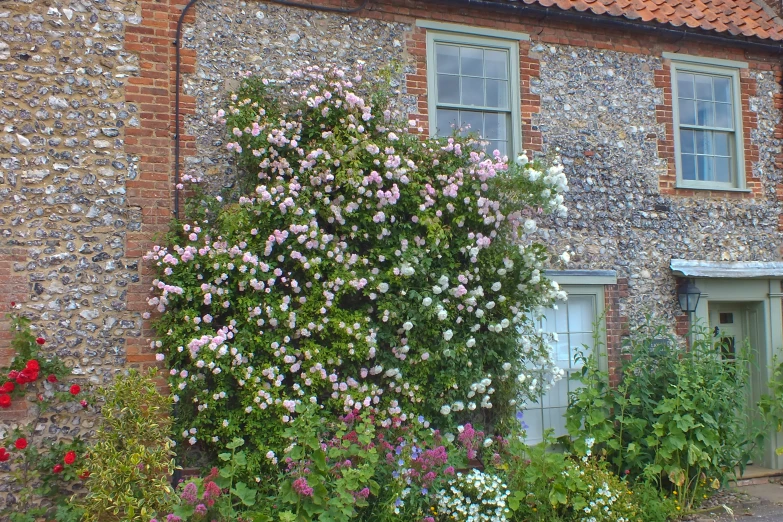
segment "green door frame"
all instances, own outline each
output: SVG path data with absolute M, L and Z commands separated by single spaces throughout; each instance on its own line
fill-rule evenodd
M 766 384 L 772 376 L 773 360 L 776 354 L 778 362 L 783 360 L 783 293 L 781 289 L 781 278 L 748 279 L 728 278 L 696 278 L 696 284 L 702 293 L 696 310 L 692 319 L 699 324 L 709 325 L 709 315 L 708 308 L 709 302 L 752 302 L 761 303 L 763 312 L 765 346 L 757 348 L 764 351 L 759 364 L 764 366 L 759 373 L 764 380 L 763 391 L 767 392 Z M 783 469 L 783 456 L 778 456 L 775 452 L 775 448 L 783 446 L 783 433 L 774 433 L 770 432 L 765 443 L 762 465 L 767 468 L 776 469 Z

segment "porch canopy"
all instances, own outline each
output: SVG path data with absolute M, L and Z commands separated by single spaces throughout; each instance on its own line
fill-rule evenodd
M 674 275 L 682 277 L 721 278 L 763 279 L 783 277 L 783 262 L 775 261 L 749 261 L 733 262 L 698 260 L 671 259 L 670 267 Z

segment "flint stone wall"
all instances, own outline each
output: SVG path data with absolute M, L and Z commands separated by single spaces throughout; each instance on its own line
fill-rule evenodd
M 125 258 L 125 233 L 141 227 L 141 210 L 127 205 L 125 181 L 136 177 L 135 158 L 124 153 L 125 128 L 139 125 L 137 106 L 125 103 L 124 87 L 127 78 L 138 71 L 138 57 L 124 49 L 125 26 L 141 23 L 136 0 L 23 0 L 0 3 L 0 242 L 0 313 L 7 313 L 12 299 L 22 305 L 19 312 L 31 318 L 37 334 L 48 340 L 42 350 L 54 352 L 72 368 L 78 382 L 97 384 L 106 382 L 125 365 L 125 339 L 140 335 L 141 317 L 126 312 L 126 287 L 138 280 L 138 260 Z M 48 437 L 92 435 L 96 419 L 74 404 L 37 421 L 36 432 Z M 0 417 L 0 438 L 33 412 L 34 392 Z M 3 342 L 0 352 L 0 365 L 5 366 L 13 355 L 8 347 L 8 323 L 0 320 Z M 0 477 L 0 507 L 15 500 Z M 47 393 L 51 386 L 48 382 L 40 392 Z
M 530 93 L 540 96 L 540 112 L 533 115 L 533 124 L 542 134 L 544 156 L 561 155 L 572 188 L 566 199 L 570 214 L 565 220 L 549 219 L 542 223 L 541 237 L 556 252 L 571 251 L 573 269 L 615 269 L 619 278 L 628 278 L 629 298 L 620 300 L 621 314 L 637 320 L 650 311 L 671 319 L 680 313 L 676 298 L 675 281 L 668 267 L 671 257 L 718 261 L 777 260 L 781 236 L 777 225 L 781 208 L 775 193 L 782 174 L 775 167 L 775 156 L 780 153 L 780 140 L 773 137 L 780 115 L 772 97 L 781 90 L 771 71 L 750 70 L 750 75 L 757 83 L 756 95 L 749 102 L 759 121 L 750 138 L 759 149 L 759 161 L 752 166 L 763 182 L 763 199 L 662 195 L 657 180 L 667 172 L 667 161 L 658 155 L 659 138 L 666 136 L 666 127 L 656 120 L 656 107 L 664 103 L 663 90 L 655 86 L 654 71 L 662 69 L 661 57 L 574 46 L 536 43 L 534 38 L 528 55 L 541 63 L 539 77 L 531 80 Z M 237 86 L 241 73 L 248 71 L 271 78 L 280 77 L 284 70 L 325 63 L 354 66 L 361 60 L 371 73 L 394 63 L 400 66 L 391 86 L 400 89 L 401 109 L 416 114 L 416 97 L 407 94 L 403 73 L 415 73 L 415 62 L 406 46 L 413 24 L 337 15 L 256 2 L 203 0 L 198 4 L 196 24 L 186 32 L 186 46 L 197 51 L 196 73 L 185 80 L 185 92 L 198 98 L 196 114 L 187 119 L 187 132 L 196 137 L 196 155 L 187 159 L 188 172 L 207 175 L 215 186 L 230 185 L 236 174 L 233 161 L 224 148 L 225 129 L 212 124 L 212 115 L 226 105 L 227 93 Z

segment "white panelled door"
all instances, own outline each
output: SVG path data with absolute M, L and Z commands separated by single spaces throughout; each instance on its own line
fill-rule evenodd
M 589 355 L 594 349 L 594 331 L 599 305 L 596 291 L 565 290 L 569 292 L 567 301 L 557 303 L 557 308 L 547 310 L 542 326 L 548 332 L 556 333 L 558 340 L 554 343 L 553 352 L 557 365 L 565 370 L 565 376 L 559 381 L 535 403 L 529 403 L 523 411 L 523 421 L 527 426 L 527 443 L 531 445 L 542 442 L 545 429 L 553 429 L 555 438 L 566 434 L 565 415 L 568 404 L 568 394 L 578 383 L 570 380 L 571 373 L 581 370 L 582 364 L 575 361 L 575 356 L 579 353 Z

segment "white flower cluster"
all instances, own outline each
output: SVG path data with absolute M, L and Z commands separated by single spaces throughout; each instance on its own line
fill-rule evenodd
M 506 504 L 509 493 L 507 486 L 499 477 L 473 469 L 468 475 L 457 473 L 456 477 L 450 481 L 448 490 L 444 489 L 439 492 L 438 505 L 438 511 L 447 518 L 459 522 L 502 522 L 508 520 L 510 511 Z

